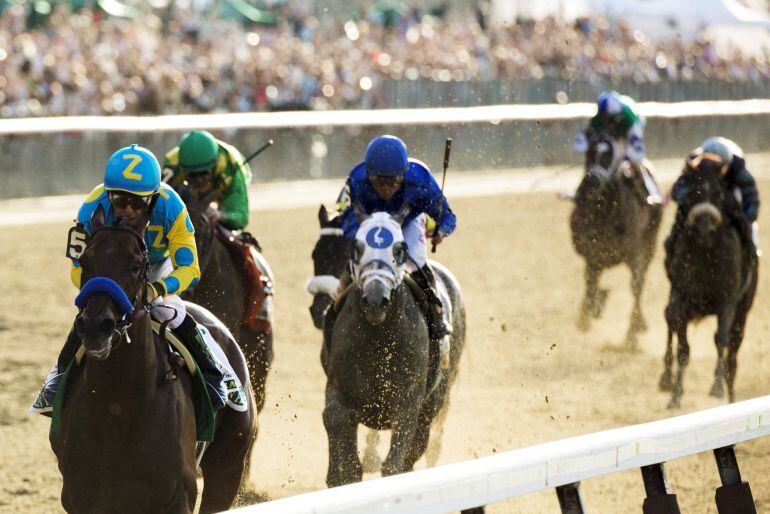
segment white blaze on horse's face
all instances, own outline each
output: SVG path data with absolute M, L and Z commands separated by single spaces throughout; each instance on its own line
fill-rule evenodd
M 402 281 L 405 267 L 405 256 L 404 239 L 400 224 L 396 221 L 386 212 L 377 212 L 362 222 L 356 234 L 356 245 L 353 256 L 353 277 L 357 286 L 362 288 L 372 280 L 379 280 L 383 282 L 390 288 L 394 288 Z

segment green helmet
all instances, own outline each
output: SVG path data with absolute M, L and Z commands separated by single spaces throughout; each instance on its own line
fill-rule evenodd
M 218 152 L 218 144 L 215 138 L 208 131 L 192 131 L 185 134 L 180 141 L 179 150 L 179 165 L 182 171 L 190 174 L 203 173 L 213 168 L 216 163 Z

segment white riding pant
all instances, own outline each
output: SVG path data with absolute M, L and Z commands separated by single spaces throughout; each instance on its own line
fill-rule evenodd
M 183 300 L 177 295 L 167 295 L 159 303 L 155 304 L 151 312 L 152 316 L 157 320 L 161 322 L 171 320 L 168 326 L 172 329 L 176 329 L 183 321 L 186 315 L 186 310 Z M 173 270 L 173 266 L 169 257 L 163 261 L 149 266 L 148 278 L 150 282 L 156 281 L 170 274 Z
M 426 222 L 424 214 L 420 214 L 402 227 L 403 236 L 411 259 L 407 266 L 409 272 L 414 272 L 418 268 L 423 267 L 427 262 L 426 231 Z

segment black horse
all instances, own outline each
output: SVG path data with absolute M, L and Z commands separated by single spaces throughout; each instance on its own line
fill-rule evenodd
M 680 204 L 676 222 L 667 242 L 666 271 L 671 284 L 670 298 L 664 314 L 668 325 L 667 348 L 664 359 L 665 369 L 660 381 L 660 389 L 673 391 L 669 407 L 680 407 L 683 390 L 683 374 L 689 360 L 689 347 L 687 339 L 688 322 L 710 315 L 717 315 L 717 330 L 715 337 L 717 360 L 714 383 L 710 395 L 724 397 L 723 382 L 727 384 L 729 402 L 735 401 L 734 384 L 737 365 L 737 353 L 744 337 L 746 319 L 755 295 L 758 274 L 756 254 L 747 234 L 741 237 L 740 222 L 740 205 L 724 184 L 720 174 L 721 164 L 703 158 L 697 167 L 685 169 L 682 178 L 687 188 L 686 200 Z M 672 381 L 673 350 L 672 341 L 675 332 L 678 339 L 676 380 Z
M 363 240 L 357 241 L 353 259 L 355 284 L 342 304 L 333 327 L 330 347 L 322 350 L 328 354 L 322 356 L 327 374 L 326 402 L 323 417 L 329 440 L 329 463 L 327 483 L 330 487 L 362 480 L 363 468 L 357 454 L 356 435 L 358 423 L 377 430 L 392 430 L 390 451 L 382 466 L 382 473 L 386 476 L 411 470 L 428 446 L 431 424 L 446 404 L 449 388 L 454 380 L 465 337 L 465 317 L 459 286 L 454 278 L 445 268 L 436 267 L 437 274 L 446 285 L 452 302 L 454 331 L 451 343 L 449 375 L 444 379 L 436 380 L 438 363 L 437 354 L 431 352 L 427 324 L 414 291 L 403 278 L 403 265 L 406 255 L 398 215 L 392 219 L 386 213 L 376 213 L 361 223 L 361 233 L 373 231 L 372 240 L 382 242 L 373 246 Z M 387 231 L 391 236 L 382 236 Z
M 81 259 L 83 284 L 98 278 L 101 284 L 112 285 L 112 292 L 97 291 L 90 295 L 75 324 L 85 349 L 85 362 L 70 372 L 59 429 L 51 431 L 50 441 L 63 477 L 62 506 L 69 512 L 109 512 L 114 513 L 193 512 L 197 496 L 196 469 L 196 418 L 193 405 L 191 375 L 178 368 L 152 329 L 150 316 L 143 308 L 148 265 L 144 237 L 149 219 L 145 217 L 130 225 L 104 225 L 103 211 L 99 207 L 92 220 L 92 236 Z M 224 326 L 203 310 L 190 306 L 191 314 L 207 326 L 231 363 L 247 394 L 248 410 L 242 413 L 225 407 L 217 414 L 213 440 L 200 463 L 205 485 L 200 512 L 217 512 L 229 509 L 248 471 L 249 456 L 256 434 L 257 418 L 244 357 Z
M 332 294 L 337 286 L 337 281 L 341 276 L 346 265 L 349 252 L 349 245 L 343 234 L 341 222 L 342 216 L 338 213 L 329 214 L 325 206 L 321 205 L 318 214 L 318 219 L 320 226 L 320 234 L 312 253 L 312 257 L 314 268 L 314 277 L 308 282 L 307 289 L 313 296 L 313 300 L 309 309 L 315 327 L 319 329 L 323 327 L 324 314 L 332 302 Z
M 631 283 L 634 301 L 630 324 L 626 337 L 626 343 L 633 348 L 636 344 L 638 333 L 647 329 L 640 302 L 647 270 L 654 253 L 657 234 L 662 216 L 662 205 L 648 203 L 642 177 L 622 155 L 614 139 L 604 134 L 595 134 L 590 138 L 585 165 L 585 175 L 576 193 L 574 209 L 571 216 L 572 243 L 575 249 L 586 261 L 585 275 L 586 289 L 580 312 L 578 327 L 585 332 L 589 327 L 591 317 L 597 318 L 601 315 L 608 292 L 598 287 L 599 277 L 604 269 L 624 263 L 631 269 Z
M 201 271 L 200 281 L 185 298 L 209 310 L 224 323 L 240 346 L 246 356 L 258 411 L 264 407 L 266 381 L 273 358 L 273 346 L 272 313 L 268 312 L 268 319 L 263 321 L 257 326 L 247 325 L 244 321 L 252 300 L 245 278 L 246 263 L 242 252 L 243 246 L 235 243 L 233 248 L 228 248 L 222 237 L 216 232 L 223 229 L 212 222 L 206 213 L 207 200 L 197 200 L 185 193 L 184 197 L 194 229 Z M 262 278 L 266 280 L 265 287 L 272 287 L 274 280 L 270 269 L 263 257 L 255 252 L 255 261 L 263 268 Z M 273 300 L 267 294 L 260 298 L 263 303 Z

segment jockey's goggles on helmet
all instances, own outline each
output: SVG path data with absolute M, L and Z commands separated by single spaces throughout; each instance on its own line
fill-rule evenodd
M 153 195 L 141 196 L 119 191 L 110 191 L 108 194 L 112 206 L 117 209 L 124 209 L 130 206 L 133 210 L 137 210 L 148 207 L 152 199 Z
M 390 176 L 379 176 L 373 175 L 368 177 L 375 188 L 390 188 L 400 186 L 404 179 L 404 175 Z

